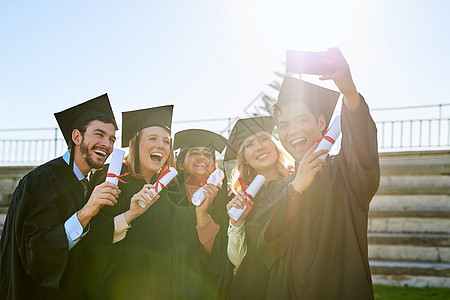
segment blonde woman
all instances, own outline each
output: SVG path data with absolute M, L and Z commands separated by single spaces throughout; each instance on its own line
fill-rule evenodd
M 271 216 L 271 210 L 273 204 L 259 196 L 264 193 L 264 186 L 253 200 L 247 198 L 239 182 L 235 181 L 233 185 L 235 190 L 239 191 L 226 207 L 229 211 L 231 207 L 242 208 L 247 204 L 253 209 L 246 209 L 238 221 L 231 218 L 228 231 L 228 242 L 227 251 L 229 259 L 236 267 L 236 273 L 229 290 L 229 299 L 264 299 L 265 288 L 269 274 L 264 264 L 260 261 L 256 252 L 256 245 L 258 234 L 261 230 L 261 224 Z M 288 165 L 291 161 L 289 156 L 278 144 L 270 134 L 275 126 L 271 117 L 257 117 L 238 120 L 230 135 L 230 145 L 227 149 L 225 156 L 225 161 L 237 159 L 237 167 L 239 176 L 247 187 L 258 174 L 263 175 L 267 181 L 281 181 L 291 173 Z

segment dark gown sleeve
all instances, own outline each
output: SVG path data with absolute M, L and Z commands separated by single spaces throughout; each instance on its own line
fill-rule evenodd
M 341 148 L 338 159 L 343 172 L 350 181 L 350 184 L 354 190 L 363 209 L 367 210 L 371 200 L 378 188 L 380 175 L 377 141 L 377 130 L 375 124 L 370 115 L 368 106 L 363 97 L 361 96 L 361 101 L 360 105 L 356 111 L 350 111 L 344 104 L 342 108 L 342 116 L 341 120 L 342 136 Z
M 227 244 L 226 231 L 227 227 L 223 226 L 224 220 L 223 212 L 226 212 L 226 205 L 229 197 L 219 192 L 209 210 L 211 216 L 215 223 L 219 225 L 220 229 L 214 240 L 211 252 L 208 256 L 200 241 L 196 227 L 196 219 L 195 206 L 191 205 L 183 193 L 174 192 L 170 192 L 169 195 L 173 208 L 173 212 L 171 230 L 171 240 L 172 262 L 173 266 L 172 275 L 172 285 L 171 294 L 173 299 L 223 299 L 232 275 L 232 269 L 226 255 L 226 242 Z M 184 190 L 181 186 L 179 190 Z
M 228 258 L 227 251 L 228 237 L 227 232 L 229 219 L 226 207 L 228 203 L 235 195 L 228 196 L 227 186 L 225 177 L 222 187 L 209 211 L 212 218 L 221 228 L 215 238 L 212 250 L 205 262 L 208 271 L 215 280 L 216 297 L 223 299 L 227 298 L 227 293 L 233 277 L 233 271 L 234 267 Z
M 47 287 L 58 288 L 66 268 L 69 253 L 68 242 L 64 226 L 65 218 L 60 214 L 59 203 L 65 203 L 64 199 L 59 199 L 66 194 L 62 191 L 62 187 L 50 174 L 43 170 L 37 174 L 34 174 L 23 179 L 17 188 L 13 198 L 16 203 L 15 207 L 16 219 L 15 223 L 17 248 L 23 265 L 27 273 L 37 282 L 41 285 Z M 76 211 L 75 205 L 72 212 Z
M 119 196 L 118 201 L 113 207 L 105 206 L 101 208 L 99 212 L 90 222 L 91 227 L 90 232 L 83 238 L 84 260 L 87 266 L 85 273 L 87 296 L 88 299 L 101 299 L 105 297 L 104 292 L 106 285 L 105 281 L 118 269 L 120 259 L 122 256 L 124 244 L 123 241 L 113 244 L 114 230 L 114 217 L 126 211 L 129 207 L 128 193 L 124 189 L 122 196 Z M 95 187 L 105 181 L 108 167 L 107 165 L 102 169 L 97 171 L 90 177 L 89 186 L 91 193 Z M 121 171 L 121 175 L 127 172 L 125 164 Z M 126 184 L 119 183 L 119 188 L 125 189 Z M 130 180 L 130 176 L 123 177 L 124 181 Z
M 290 197 L 291 195 L 286 181 L 284 184 L 273 184 L 268 187 L 265 197 L 274 198 L 278 205 L 279 206 L 273 208 L 272 215 L 268 217 L 267 222 L 262 227 L 257 241 L 258 247 L 258 254 L 269 270 L 282 256 L 286 255 L 289 248 L 292 237 L 295 233 L 296 224 L 298 217 L 296 213 L 289 221 L 285 220 L 287 214 L 293 208 L 297 209 L 299 208 L 288 201 L 294 201 Z
M 204 263 L 207 259 L 207 255 L 200 242 L 197 235 L 196 226 L 195 208 L 192 204 L 188 206 L 183 202 L 187 202 L 185 195 L 170 192 L 169 198 L 173 206 L 172 207 L 173 214 L 170 229 L 170 248 L 172 268 L 171 273 L 171 287 L 170 294 L 173 299 L 203 299 L 204 295 L 207 290 L 211 290 L 207 282 L 203 282 L 203 278 L 205 267 Z M 183 203 L 183 206 L 177 205 Z

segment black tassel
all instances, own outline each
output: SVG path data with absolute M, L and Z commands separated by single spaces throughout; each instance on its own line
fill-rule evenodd
M 71 171 L 73 170 L 74 160 L 74 153 L 75 145 L 72 141 L 70 148 L 70 152 L 69 165 Z
M 134 154 L 135 158 L 134 157 L 135 164 L 135 172 L 137 176 L 140 172 L 139 155 L 139 132 L 136 133 L 135 148 Z

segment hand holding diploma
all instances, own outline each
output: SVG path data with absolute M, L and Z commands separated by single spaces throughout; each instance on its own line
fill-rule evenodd
M 151 202 L 155 196 L 174 178 L 178 173 L 175 168 L 171 167 L 168 167 L 170 168 L 163 172 L 155 183 L 155 185 L 151 187 L 149 191 L 152 193 L 145 192 L 148 198 Z M 138 200 L 138 202 L 141 207 L 144 208 L 148 205 L 143 201 Z
M 104 205 L 113 206 L 117 203 L 117 199 L 121 191 L 115 184 L 108 182 L 103 182 L 103 183 L 95 187 L 86 204 L 77 212 L 77 216 L 80 223 L 85 228 L 89 222 L 91 218 L 98 214 L 99 211 Z
M 229 212 L 231 208 L 239 209 L 240 210 L 244 210 L 244 211 L 240 218 L 236 221 L 235 219 L 231 218 L 230 219 L 231 224 L 236 227 L 240 227 L 244 222 L 245 219 L 251 210 L 249 209 L 245 209 L 247 202 L 251 208 L 254 204 L 254 201 L 250 199 L 247 199 L 247 195 L 246 195 L 245 191 L 239 191 L 233 199 L 228 203 L 226 207 L 228 212 Z
M 339 136 L 341 132 L 341 128 L 340 115 L 337 115 L 322 138 L 321 138 L 317 147 L 315 151 L 313 152 L 315 153 L 321 150 L 327 150 L 327 153 L 321 155 L 320 157 L 321 159 L 325 159 L 327 154 L 330 150 Z
M 125 212 L 125 218 L 128 224 L 135 219 L 141 215 L 154 203 L 158 200 L 160 196 L 154 193 L 155 191 L 155 186 L 151 184 L 145 184 L 141 190 L 137 193 L 132 196 L 130 203 L 130 209 Z M 143 208 L 140 203 L 146 204 Z
M 247 202 L 248 198 L 253 199 L 260 189 L 264 184 L 266 180 L 264 176 L 260 175 L 257 175 L 249 186 L 245 191 Z M 231 207 L 228 212 L 229 216 L 237 222 L 247 208 L 247 204 L 242 208 Z M 242 183 L 240 184 L 243 185 L 243 189 L 246 186 Z
M 121 176 L 125 176 L 124 175 L 120 175 L 121 170 L 125 153 L 125 151 L 118 149 L 114 149 L 113 154 L 112 152 L 110 163 L 105 182 L 110 182 L 116 185 L 118 185 L 118 180 L 119 182 Z
M 299 193 L 303 193 L 307 189 L 314 179 L 316 174 L 322 170 L 327 164 L 324 158 L 325 158 L 328 152 L 328 149 L 324 149 L 318 150 L 320 143 L 316 142 L 305 154 L 299 163 L 297 167 L 297 172 L 292 184 L 293 189 Z
M 202 203 L 195 208 L 196 213 L 197 225 L 200 225 L 199 226 L 206 221 L 209 217 L 208 210 L 217 195 L 218 191 L 218 188 L 213 184 L 208 184 L 202 187 L 202 193 L 204 196 Z
M 208 179 L 206 184 L 218 186 L 222 181 L 224 178 L 224 174 L 222 170 L 220 169 L 216 169 L 210 176 Z M 193 195 L 191 201 L 195 206 L 198 206 L 204 201 L 205 197 L 204 191 L 205 191 L 204 187 L 200 187 Z

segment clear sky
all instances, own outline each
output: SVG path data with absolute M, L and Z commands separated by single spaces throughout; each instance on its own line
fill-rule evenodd
M 256 0 L 116 1 L 109 0 L 73 1 L 36 1 L 0 0 L 0 128 L 55 127 L 54 113 L 104 93 L 108 93 L 117 118 L 121 124 L 120 112 L 130 110 L 168 104 L 175 104 L 174 121 L 245 116 L 244 109 L 260 91 L 271 91 L 267 84 L 278 78 L 273 72 L 283 70 L 286 49 L 318 51 L 336 46 L 340 47 L 350 65 L 355 83 L 372 108 L 449 103 L 450 69 L 450 1 L 425 0 L 347 1 Z M 212 123 L 186 124 L 174 125 L 174 131 L 189 127 L 215 128 L 222 125 Z

